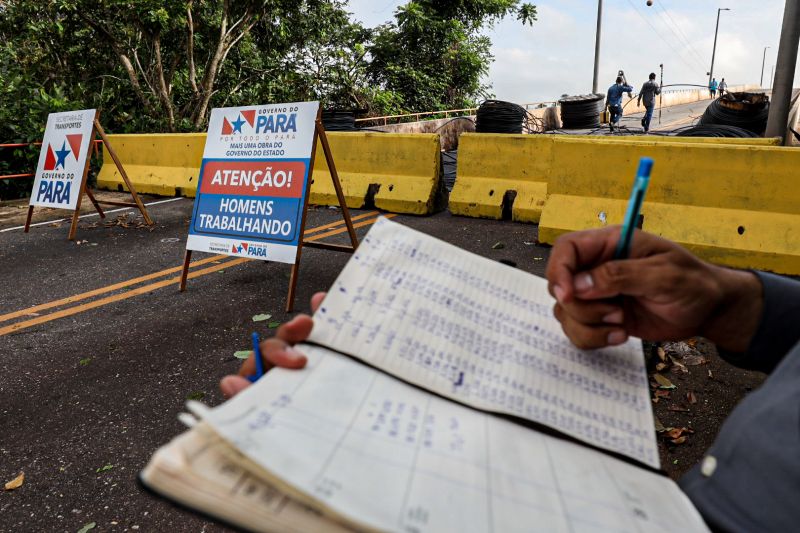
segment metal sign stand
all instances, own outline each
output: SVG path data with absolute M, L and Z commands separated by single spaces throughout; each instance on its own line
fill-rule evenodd
M 76 235 L 82 199 L 85 192 L 101 218 L 105 218 L 105 214 L 99 204 L 128 207 L 134 207 L 138 209 L 147 225 L 152 226 L 153 222 L 130 180 L 98 119 L 95 118 L 91 137 L 91 141 L 87 147 L 87 155 L 80 186 L 80 191 L 72 218 L 68 239 L 73 241 Z M 87 185 L 88 172 L 90 167 L 92 146 L 94 146 L 95 155 L 99 154 L 94 140 L 96 135 L 100 136 L 101 140 L 121 175 L 134 201 L 130 202 L 104 201 L 97 200 Z M 28 211 L 24 232 L 29 232 L 34 206 L 30 205 Z
M 312 145 L 310 163 L 300 226 L 300 237 L 297 248 L 296 258 L 291 271 L 285 310 L 291 312 L 293 307 L 303 247 L 318 248 L 327 250 L 354 253 L 359 244 L 346 202 L 327 137 L 321 119 L 321 108 L 315 120 L 315 133 Z M 303 240 L 302 235 L 304 234 L 313 172 L 313 168 L 318 140 L 322 146 L 323 152 L 328 166 L 350 240 L 351 245 L 342 245 L 330 243 Z M 192 250 L 186 249 L 179 288 L 181 292 L 185 291 L 188 277 L 188 272 L 191 260 Z

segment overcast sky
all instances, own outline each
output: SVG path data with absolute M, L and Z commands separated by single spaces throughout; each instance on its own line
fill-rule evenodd
M 705 84 L 711 59 L 717 8 L 731 8 L 721 13 L 714 73 L 718 81 L 723 76 L 730 85 L 760 82 L 763 48 L 767 46 L 764 85 L 770 85 L 770 74 L 776 57 L 785 0 L 654 0 L 654 5 L 649 8 L 644 0 L 604 0 L 599 89 L 604 93 L 621 68 L 637 90 L 650 72 L 659 73 L 659 64 L 664 63 L 664 84 Z M 539 16 L 533 26 L 522 26 L 512 15 L 485 33 L 492 39 L 492 52 L 495 58 L 487 80 L 498 99 L 524 103 L 554 100 L 563 94 L 582 94 L 591 92 L 597 8 L 597 0 L 527 0 L 537 5 Z M 390 20 L 397 6 L 404 4 L 406 0 L 349 0 L 349 6 L 354 18 L 371 27 Z M 799 86 L 800 72 L 795 78 L 795 87 Z

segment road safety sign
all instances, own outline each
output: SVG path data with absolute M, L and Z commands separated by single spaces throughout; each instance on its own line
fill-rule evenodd
M 319 102 L 294 103 L 212 109 L 186 249 L 289 263 L 295 263 L 298 244 L 302 238 L 301 230 L 315 139 L 315 122 L 319 108 Z
M 86 171 L 88 154 L 93 137 L 93 132 L 96 109 L 51 113 L 48 118 L 30 201 L 30 205 L 75 210 L 82 192 L 82 182 Z

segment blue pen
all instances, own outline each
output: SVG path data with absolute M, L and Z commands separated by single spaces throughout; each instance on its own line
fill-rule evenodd
M 260 350 L 260 338 L 258 332 L 253 332 L 252 337 L 253 349 L 256 367 L 256 374 L 248 377 L 249 381 L 254 382 L 261 378 L 264 373 L 263 363 Z
M 641 157 L 639 166 L 627 208 L 621 234 L 614 253 L 614 259 L 627 259 L 630 253 L 630 247 L 634 230 L 636 227 L 640 211 L 648 185 L 652 168 L 654 162 L 652 158 L 646 157 Z

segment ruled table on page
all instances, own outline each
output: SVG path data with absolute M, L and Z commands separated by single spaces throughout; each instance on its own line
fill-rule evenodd
M 632 457 L 658 469 L 659 464 L 645 364 L 639 339 L 631 339 L 621 346 L 589 351 L 579 350 L 568 341 L 552 312 L 553 302 L 544 279 L 478 256 L 389 220 L 379 219 L 331 288 L 315 315 L 311 341 L 363 360 L 403 379 L 473 407 L 511 415 L 541 423 L 588 443 Z
M 353 527 L 412 533 L 445 531 L 476 532 L 707 531 L 698 513 L 672 480 L 576 443 L 542 434 L 500 417 L 434 395 L 326 348 L 305 345 L 298 348 L 308 356 L 308 366 L 302 370 L 274 369 L 242 393 L 203 416 L 206 423 L 236 449 L 288 487 L 293 498 L 348 520 Z

